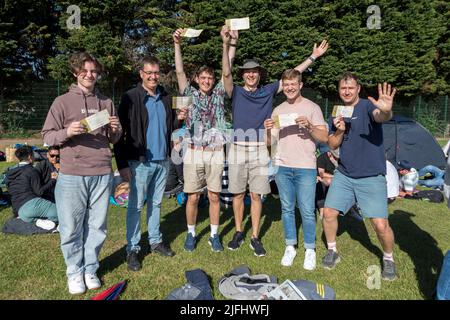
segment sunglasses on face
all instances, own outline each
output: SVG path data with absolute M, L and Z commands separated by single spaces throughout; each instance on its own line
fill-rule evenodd
M 60 158 L 60 157 L 59 153 L 58 155 L 51 155 L 50 153 L 49 157 L 53 158 L 57 157 L 55 158 Z

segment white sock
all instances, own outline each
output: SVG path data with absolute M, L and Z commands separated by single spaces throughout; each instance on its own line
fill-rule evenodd
M 383 252 L 383 258 L 384 260 L 388 260 L 394 262 L 393 256 L 393 252 L 389 253 Z
M 216 235 L 218 233 L 218 229 L 219 225 L 211 225 L 213 224 L 210 225 L 211 231 L 211 237 L 215 237 L 213 236 Z
M 191 235 L 195 237 L 196 233 L 195 230 L 196 225 L 187 225 L 188 229 L 188 233 L 189 233 L 193 234 Z
M 291 250 L 296 251 L 294 246 L 292 245 L 286 245 L 286 249 L 290 249 Z
M 336 243 L 337 242 L 333 242 L 331 243 L 327 243 L 328 250 L 334 250 L 332 251 L 337 252 Z

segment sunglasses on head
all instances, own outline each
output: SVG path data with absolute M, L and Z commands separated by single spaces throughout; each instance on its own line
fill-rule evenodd
M 49 157 L 53 158 L 57 157 L 55 158 L 58 158 L 61 156 L 59 154 L 57 155 L 49 155 Z

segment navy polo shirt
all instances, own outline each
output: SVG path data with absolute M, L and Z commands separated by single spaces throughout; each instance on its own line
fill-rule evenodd
M 356 105 L 353 114 L 351 118 L 344 118 L 346 127 L 342 143 L 340 147 L 340 155 L 339 164 L 337 169 L 343 174 L 351 178 L 360 178 L 381 175 L 386 175 L 386 166 L 385 151 L 383 143 L 383 137 L 382 124 L 375 121 L 372 114 L 376 107 L 368 99 L 360 99 Z M 336 131 L 332 117 L 330 117 L 328 122 L 330 130 L 330 134 Z

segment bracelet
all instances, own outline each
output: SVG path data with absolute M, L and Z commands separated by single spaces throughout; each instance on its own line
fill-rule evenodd
M 229 46 L 236 47 L 238 46 L 235 44 L 229 43 Z
M 312 57 L 314 56 L 309 56 L 308 59 L 313 62 L 315 62 L 316 58 Z

